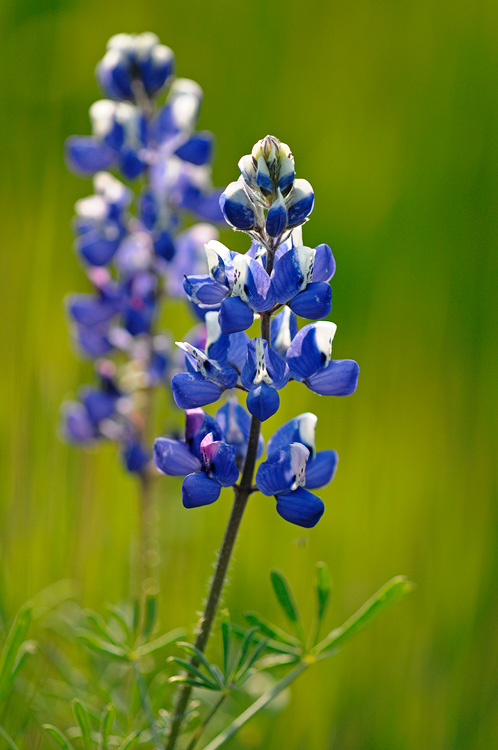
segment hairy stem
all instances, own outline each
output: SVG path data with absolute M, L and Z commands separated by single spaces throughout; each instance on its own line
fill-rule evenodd
M 235 497 L 230 517 L 226 529 L 216 566 L 204 612 L 199 623 L 195 643 L 196 648 L 204 652 L 216 614 L 231 557 L 244 511 L 250 494 L 254 491 L 253 483 L 261 426 L 260 420 L 252 416 L 248 444 L 240 484 L 234 487 Z M 176 745 L 192 690 L 191 686 L 184 684 L 178 690 L 169 736 L 166 746 L 166 750 L 173 750 Z M 261 335 L 270 345 L 271 335 L 271 313 L 261 313 Z M 278 240 L 272 247 L 268 249 L 266 267 L 267 274 L 271 274 L 273 266 L 275 249 L 278 245 Z M 193 666 L 198 666 L 198 660 L 193 656 L 190 661 Z

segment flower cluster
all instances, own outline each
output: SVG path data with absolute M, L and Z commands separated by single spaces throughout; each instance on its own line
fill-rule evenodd
M 279 411 L 280 392 L 291 379 L 300 382 L 319 395 L 347 396 L 356 390 L 359 369 L 355 360 L 332 360 L 332 344 L 336 330 L 335 324 L 324 320 L 331 310 L 331 282 L 336 264 L 329 246 L 322 244 L 313 249 L 302 244 L 302 227 L 313 207 L 313 191 L 307 180 L 295 179 L 294 160 L 288 146 L 269 135 L 239 161 L 240 180 L 230 184 L 219 200 L 227 223 L 250 236 L 252 243 L 246 254 L 238 254 L 214 239 L 205 245 L 208 273 L 186 275 L 183 289 L 207 327 L 204 342 L 176 342 L 185 355 L 186 371 L 173 375 L 171 386 L 176 404 L 187 412 L 187 424 L 184 442 L 160 437 L 155 442 L 155 464 L 164 474 L 185 475 L 182 500 L 187 508 L 215 502 L 224 486 L 233 486 L 240 495 L 258 490 L 277 499 L 277 511 L 284 519 L 307 528 L 315 525 L 324 511 L 322 500 L 310 491 L 326 485 L 333 477 L 338 459 L 335 451 L 314 451 L 315 415 L 303 414 L 282 426 L 268 442 L 267 458 L 256 471 L 256 486 L 253 482 L 256 460 L 262 450 L 253 443 L 260 438 L 260 424 Z M 246 410 L 230 398 L 212 418 L 200 408 L 214 403 L 234 388 L 246 393 Z M 260 320 L 260 334 L 251 337 L 247 332 L 256 320 Z M 313 320 L 300 328 L 298 317 Z M 226 409 L 233 415 L 228 423 Z M 243 477 L 237 485 L 240 469 Z
M 97 385 L 82 389 L 78 401 L 64 404 L 64 429 L 67 440 L 84 445 L 105 437 L 119 442 L 127 470 L 142 473 L 151 457 L 145 440 L 147 403 L 151 389 L 167 381 L 171 359 L 169 338 L 155 329 L 165 299 L 182 296 L 184 273 L 206 269 L 203 246 L 219 236 L 215 226 L 203 222 L 182 228 L 187 211 L 203 221 L 222 221 L 218 192 L 211 187 L 212 134 L 195 130 L 202 100 L 202 89 L 193 81 L 174 78 L 174 55 L 154 34 L 147 33 L 136 35 L 120 34 L 110 39 L 106 54 L 97 67 L 97 79 L 106 98 L 93 103 L 90 113 L 94 135 L 69 137 L 66 148 L 69 166 L 82 175 L 93 175 L 94 194 L 77 202 L 74 224 L 76 250 L 91 285 L 91 292 L 68 296 L 67 309 L 77 349 L 95 362 Z M 138 191 L 121 181 L 134 181 L 141 176 Z M 157 98 L 167 91 L 166 103 L 160 105 Z

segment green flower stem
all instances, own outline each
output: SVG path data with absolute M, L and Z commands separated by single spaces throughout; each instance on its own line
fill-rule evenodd
M 235 496 L 230 517 L 226 529 L 216 566 L 204 612 L 199 623 L 195 647 L 204 652 L 216 614 L 231 557 L 244 511 L 249 497 L 254 490 L 253 482 L 261 427 L 261 421 L 252 416 L 247 450 L 240 484 L 234 487 Z M 176 745 L 192 690 L 191 686 L 183 683 L 178 691 L 168 739 L 166 745 L 166 750 L 173 750 Z M 271 314 L 268 312 L 261 315 L 261 335 L 270 345 L 271 333 Z M 278 246 L 277 241 L 272 248 L 268 248 L 267 265 L 266 270 L 269 275 L 272 271 L 275 251 Z M 189 662 L 194 666 L 198 666 L 198 660 L 193 656 Z
M 302 674 L 309 665 L 307 661 L 301 661 L 296 667 L 283 678 L 272 688 L 265 693 L 245 711 L 238 717 L 222 732 L 202 750 L 217 750 L 236 734 L 240 729 L 258 713 L 268 705 L 286 688 L 299 676 Z

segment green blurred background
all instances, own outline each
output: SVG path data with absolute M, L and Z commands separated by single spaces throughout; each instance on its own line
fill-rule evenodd
M 76 581 L 82 603 L 96 608 L 129 595 L 130 553 L 137 524 L 136 487 L 121 471 L 111 446 L 86 455 L 61 443 L 56 436 L 59 405 L 89 377 L 90 367 L 73 356 L 62 305 L 64 294 L 88 289 L 72 247 L 70 223 L 75 201 L 91 192 L 91 184 L 65 171 L 62 142 L 70 133 L 89 133 L 88 107 L 100 95 L 92 72 L 110 34 L 151 30 L 176 51 L 178 75 L 197 79 L 206 94 L 200 124 L 217 135 L 214 183 L 224 185 L 237 177 L 237 159 L 268 132 L 291 144 L 299 173 L 315 187 L 316 207 L 304 234 L 308 245 L 329 242 L 337 259 L 332 319 L 338 324 L 334 356 L 356 358 L 362 368 L 358 393 L 347 399 L 323 399 L 293 383 L 285 392 L 279 421 L 309 409 L 319 414 L 318 445 L 338 449 L 341 459 L 337 479 L 322 493 L 328 511 L 316 529 L 306 533 L 281 521 L 268 498 L 253 496 L 245 518 L 225 599 L 237 619 L 247 607 L 278 616 L 269 585 L 268 570 L 277 565 L 291 578 L 308 618 L 313 608 L 309 584 L 315 560 L 328 561 L 336 584 L 330 623 L 336 625 L 387 579 L 401 572 L 417 582 L 417 591 L 333 659 L 308 672 L 294 688 L 291 705 L 274 720 L 257 721 L 231 747 L 300 750 L 482 750 L 498 746 L 497 615 L 498 538 L 496 488 L 497 395 L 493 333 L 496 329 L 498 178 L 498 8 L 493 0 L 450 0 L 326 2 L 318 0 L 234 3 L 67 0 L 4 0 L 0 7 L 0 135 L 3 147 L 0 176 L 2 341 L 1 394 L 0 608 L 6 616 L 45 585 L 68 576 Z M 165 627 L 194 622 L 231 503 L 227 492 L 215 506 L 186 513 L 180 505 L 178 482 L 160 483 L 161 615 Z M 241 250 L 244 239 L 227 232 L 224 238 Z M 188 327 L 186 319 L 174 322 L 180 332 Z

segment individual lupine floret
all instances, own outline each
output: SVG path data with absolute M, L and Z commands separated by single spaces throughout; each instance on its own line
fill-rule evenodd
M 314 197 L 312 188 L 308 181 L 294 178 L 294 160 L 288 146 L 273 136 L 267 136 L 253 147 L 252 153 L 241 158 L 238 165 L 242 175 L 237 182 L 230 183 L 220 198 L 220 204 L 226 220 L 234 228 L 255 235 L 264 233 L 269 240 L 282 237 L 284 233 L 304 223 L 313 209 Z
M 357 385 L 359 370 L 358 364 L 353 360 L 331 360 L 332 344 L 337 327 L 334 323 L 321 321 L 303 327 L 293 339 L 287 351 L 286 358 L 292 378 L 305 383 L 313 391 L 321 395 L 347 396 L 354 392 Z
M 171 382 L 172 391 L 176 403 L 180 408 L 187 409 L 203 406 L 218 400 L 224 390 L 233 388 L 236 384 L 238 379 L 238 372 L 229 365 L 222 364 L 216 360 L 209 358 L 203 351 L 187 342 L 175 342 L 186 354 L 185 360 L 188 372 L 175 374 Z
M 147 96 L 152 97 L 157 95 L 168 82 L 174 70 L 174 55 L 171 49 L 160 43 L 158 37 L 149 31 L 141 34 L 130 34 L 120 33 L 110 38 L 107 44 L 107 52 L 97 66 L 96 75 L 100 85 L 108 97 L 134 101 L 139 93 L 136 88 L 136 84 L 140 85 Z
M 256 338 L 249 342 L 247 349 L 247 359 L 241 374 L 241 383 L 248 391 L 246 403 L 249 412 L 260 421 L 264 421 L 275 414 L 279 407 L 280 401 L 278 391 L 286 385 L 289 379 L 289 369 L 285 361 L 278 352 L 269 347 L 267 342 L 261 338 Z
M 311 413 L 304 413 L 281 426 L 269 441 L 267 449 L 267 461 L 261 464 L 256 475 L 257 488 L 265 495 L 275 495 L 277 502 L 277 511 L 284 519 L 301 526 L 309 528 L 317 524 L 324 511 L 323 501 L 308 490 L 323 487 L 333 479 L 338 461 L 337 453 L 332 450 L 315 452 L 315 429 L 318 417 Z
M 230 487 L 236 483 L 239 475 L 236 458 L 236 448 L 223 440 L 223 432 L 216 419 L 208 415 L 201 409 L 186 409 L 186 423 L 185 442 L 168 438 L 157 438 L 154 445 L 154 457 L 157 468 L 163 473 L 176 476 L 185 476 L 182 486 L 182 498 L 184 506 L 188 508 L 210 504 L 219 498 L 222 487 Z
M 136 179 L 147 167 L 145 150 L 148 143 L 148 127 L 146 118 L 140 109 L 134 105 L 126 102 L 116 102 L 109 100 L 99 100 L 90 107 L 93 136 L 72 136 L 67 140 L 66 151 L 70 165 L 83 174 L 91 174 L 96 171 L 118 168 L 127 179 Z
M 86 263 L 92 266 L 102 266 L 107 264 L 111 261 L 127 231 L 127 211 L 132 199 L 132 192 L 118 180 L 106 172 L 99 172 L 93 178 L 95 194 L 76 202 L 75 206 L 76 216 L 73 226 L 77 236 L 76 241 L 76 247 L 79 254 Z

